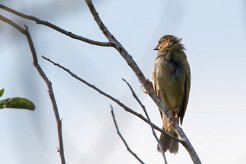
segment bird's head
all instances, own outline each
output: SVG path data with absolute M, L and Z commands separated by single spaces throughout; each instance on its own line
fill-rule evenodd
M 182 43 L 181 44 L 181 39 L 176 37 L 172 35 L 163 35 L 165 36 L 161 37 L 158 43 L 158 44 L 154 50 L 158 50 L 159 52 L 170 51 L 177 51 L 184 50 L 184 47 Z

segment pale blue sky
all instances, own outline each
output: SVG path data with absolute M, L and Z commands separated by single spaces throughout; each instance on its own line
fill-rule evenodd
M 246 151 L 246 106 L 245 102 L 246 96 L 246 51 L 245 47 L 246 39 L 246 3 L 242 0 L 209 0 L 205 1 L 159 0 L 151 1 L 131 0 L 106 0 L 102 1 L 95 1 L 95 5 L 103 21 L 109 29 L 133 57 L 146 76 L 150 79 L 156 53 L 153 49 L 161 35 L 172 34 L 182 38 L 191 68 L 192 80 L 190 99 L 186 115 L 185 115 L 183 128 L 204 164 L 222 163 L 227 164 L 246 163 L 245 155 Z M 113 105 L 120 130 L 131 148 L 140 156 L 145 163 L 163 163 L 161 155 L 156 151 L 156 142 L 153 137 L 149 126 L 133 116 L 125 112 L 118 106 L 72 78 L 62 71 L 40 58 L 40 63 L 52 82 L 63 122 L 64 142 L 67 163 L 80 164 L 114 164 L 137 163 L 133 156 L 129 154 L 117 134 L 111 117 L 109 104 Z M 0 137 L 0 163 L 23 164 L 30 163 L 41 164 L 45 163 L 49 164 L 60 163 L 56 147 L 58 146 L 55 122 L 45 84 L 41 79 L 32 65 L 30 50 L 24 37 L 8 26 L 0 22 L 0 65 L 1 75 L 0 88 L 5 88 L 6 93 L 3 98 L 18 96 L 26 97 L 34 101 L 37 107 L 35 112 L 16 110 L 1 110 L 0 119 L 1 132 Z M 158 109 L 148 96 L 142 92 L 137 79 L 126 63 L 114 49 L 94 46 L 71 39 L 46 27 L 25 21 L 0 10 L 0 14 L 7 16 L 21 24 L 28 24 L 39 56 L 44 55 L 67 67 L 79 76 L 92 83 L 124 102 L 138 112 L 142 112 L 138 105 L 132 97 L 130 91 L 120 78 L 124 78 L 130 82 L 146 107 L 153 122 L 161 127 L 161 121 Z M 14 1 L 1 1 L 0 2 L 25 13 L 47 20 L 75 33 L 95 40 L 106 41 L 89 12 L 83 0 L 64 0 L 60 1 L 52 0 L 41 1 L 36 0 Z M 171 155 L 167 153 L 167 158 L 170 164 L 187 163 L 193 163 L 184 148 L 180 145 L 179 155 Z

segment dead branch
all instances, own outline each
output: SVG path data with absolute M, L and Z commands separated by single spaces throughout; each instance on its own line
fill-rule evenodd
M 26 25 L 25 28 L 22 27 L 17 24 L 9 19 L 0 15 L 0 20 L 1 20 L 6 23 L 13 27 L 21 33 L 26 36 L 32 54 L 33 64 L 34 66 L 37 70 L 39 74 L 42 78 L 46 84 L 48 89 L 49 97 L 50 97 L 53 108 L 53 111 L 55 116 L 58 134 L 59 146 L 59 152 L 61 160 L 61 163 L 63 164 L 67 163 L 65 161 L 64 148 L 63 144 L 62 127 L 62 121 L 59 115 L 59 113 L 55 97 L 53 90 L 52 84 L 40 66 L 38 62 L 38 60 L 35 48 L 30 34 Z
M 128 86 L 132 93 L 132 94 L 135 99 L 139 104 L 143 110 L 147 118 L 147 119 L 152 131 L 152 133 L 158 144 L 159 146 L 160 144 L 160 143 L 158 138 L 155 132 L 154 127 L 150 124 L 151 122 L 150 118 L 145 107 L 138 97 L 133 89 L 129 83 L 124 79 L 122 79 Z M 161 150 L 164 159 L 164 163 L 167 164 L 167 160 L 164 152 L 162 151 Z M 179 138 L 174 137 L 177 139 Z M 162 149 L 161 145 L 160 148 Z
M 144 163 L 137 155 L 137 154 L 132 151 L 123 137 L 120 132 L 116 121 L 115 116 L 112 105 L 110 105 L 112 117 L 114 122 L 115 128 L 116 126 L 117 133 L 123 142 L 127 149 L 140 163 L 144 164 Z
M 100 89 L 94 85 L 79 77 L 71 71 L 63 66 L 57 63 L 56 63 L 50 59 L 46 57 L 42 56 L 42 58 L 53 64 L 66 72 L 72 76 L 72 77 L 86 85 L 94 90 L 98 92 L 104 96 L 110 99 L 123 108 L 125 111 L 130 113 L 136 116 L 141 119 L 145 122 L 147 123 L 152 125 L 154 129 L 158 130 L 159 132 L 164 133 L 178 142 L 183 143 L 181 142 L 185 142 L 183 140 L 175 137 L 164 131 L 160 128 L 151 122 L 149 123 L 149 121 L 142 115 L 136 112 L 132 109 L 128 107 L 123 103 L 117 99 L 105 92 Z
M 139 81 L 144 88 L 152 99 L 156 104 L 161 111 L 164 112 L 168 119 L 169 117 L 170 119 L 170 112 L 166 109 L 165 105 L 156 94 L 154 90 L 153 89 L 152 83 L 147 79 L 146 79 L 144 75 L 132 57 L 121 44 L 109 31 L 102 21 L 97 12 L 91 0 L 85 0 L 86 3 L 88 7 L 98 26 L 108 40 L 108 42 L 99 42 L 88 39 L 77 35 L 67 31 L 61 28 L 46 21 L 41 20 L 35 17 L 26 15 L 9 8 L 5 6 L 0 4 L 0 8 L 26 19 L 28 19 L 34 21 L 39 24 L 45 25 L 70 37 L 87 43 L 100 46 L 113 47 L 115 48 L 124 59 L 136 75 Z M 194 163 L 196 164 L 200 164 L 201 162 L 197 154 L 189 140 L 184 132 L 177 122 L 175 122 L 175 128 L 180 137 L 179 142 L 185 147 Z M 148 123 L 148 120 L 147 119 L 144 121 Z M 144 117 L 140 119 L 145 119 Z M 161 130 L 159 128 L 159 131 L 163 131 Z M 124 107 L 123 108 L 126 110 Z
M 30 20 L 42 25 L 49 27 L 54 30 L 59 32 L 72 38 L 75 39 L 88 43 L 94 45 L 108 47 L 112 47 L 112 45 L 108 42 L 101 42 L 89 39 L 79 35 L 73 33 L 69 31 L 64 30 L 64 29 L 57 26 L 47 21 L 42 20 L 36 17 L 24 14 L 8 7 L 4 5 L 0 4 L 0 8 L 9 12 L 25 19 Z

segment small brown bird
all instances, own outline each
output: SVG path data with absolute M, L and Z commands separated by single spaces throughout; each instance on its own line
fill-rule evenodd
M 169 121 L 166 117 L 164 113 L 160 111 L 162 119 L 163 125 L 163 129 L 167 132 L 176 137 L 179 135 L 175 132 L 173 120 L 177 120 L 182 124 L 188 102 L 189 95 L 190 89 L 190 68 L 186 56 L 184 52 L 185 49 L 183 44 L 181 44 L 181 39 L 171 35 L 166 35 L 161 37 L 156 48 L 154 50 L 158 50 L 158 54 L 154 64 L 154 70 L 152 76 L 154 84 L 154 88 L 157 94 L 163 102 L 171 114 L 171 118 Z M 168 149 L 170 153 L 177 153 L 179 147 L 178 142 L 172 139 L 168 136 L 162 133 L 159 140 L 161 148 L 158 145 L 158 151 L 166 152 Z

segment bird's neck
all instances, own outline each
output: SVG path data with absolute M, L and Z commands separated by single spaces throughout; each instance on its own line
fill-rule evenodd
M 158 51 L 157 56 L 158 57 L 156 58 L 163 57 L 172 53 L 171 51 L 166 50 L 164 51 Z

